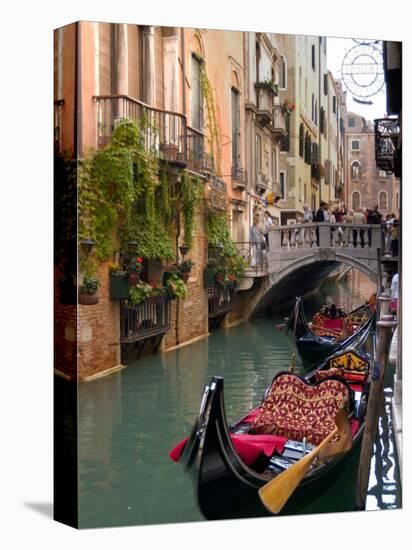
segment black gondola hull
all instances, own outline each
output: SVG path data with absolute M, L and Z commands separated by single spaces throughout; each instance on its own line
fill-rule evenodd
M 257 490 L 271 479 L 257 473 L 243 463 L 232 444 L 224 410 L 223 391 L 223 380 L 215 377 L 210 384 L 207 398 L 203 402 L 199 416 L 180 461 L 191 476 L 199 508 L 204 517 L 209 520 L 272 516 L 262 503 Z M 331 512 L 331 499 L 326 496 L 341 478 L 345 478 L 347 471 L 357 471 L 355 465 L 358 459 L 363 431 L 362 427 L 355 436 L 351 450 L 305 477 L 282 510 L 281 515 L 289 515 L 301 513 Z M 341 493 L 350 507 L 354 500 L 347 490 Z M 342 511 L 342 499 L 338 499 L 337 508 Z M 344 483 L 344 487 L 351 489 L 355 485 Z
M 370 314 L 368 320 L 353 334 L 344 340 L 338 340 L 337 338 L 326 336 L 319 336 L 313 333 L 309 326 L 304 314 L 302 300 L 299 296 L 296 300 L 294 311 L 290 318 L 288 323 L 287 332 L 292 332 L 297 350 L 302 361 L 303 367 L 307 370 L 313 369 L 315 365 L 324 360 L 330 355 L 341 352 L 348 348 L 352 348 L 365 341 L 375 322 L 375 315 L 369 310 Z M 363 309 L 370 309 L 363 306 L 357 310 Z

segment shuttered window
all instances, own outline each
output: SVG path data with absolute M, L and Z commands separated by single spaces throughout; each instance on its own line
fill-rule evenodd
M 304 128 L 303 123 L 301 123 L 299 129 L 299 154 L 303 159 L 304 153 Z
M 232 131 L 232 167 L 240 167 L 240 99 L 238 90 L 232 87 L 231 91 Z
M 201 62 L 197 56 L 192 55 L 191 62 L 191 124 L 193 128 L 200 130 L 203 128 L 203 96 L 201 84 Z

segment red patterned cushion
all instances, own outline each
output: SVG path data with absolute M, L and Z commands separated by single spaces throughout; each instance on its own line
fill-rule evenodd
M 312 386 L 294 374 L 280 374 L 274 380 L 270 391 L 252 425 L 254 433 L 264 433 L 281 435 L 292 439 L 301 441 L 305 436 L 308 442 L 317 445 L 335 428 L 334 419 L 339 408 L 349 400 L 349 390 L 347 386 L 338 380 L 325 380 L 316 385 Z

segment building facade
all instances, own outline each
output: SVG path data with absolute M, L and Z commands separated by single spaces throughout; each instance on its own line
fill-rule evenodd
M 355 211 L 360 208 L 373 208 L 376 204 L 383 216 L 393 213 L 399 216 L 399 179 L 392 174 L 378 168 L 375 161 L 375 137 L 373 124 L 354 112 L 348 112 L 345 122 L 346 134 L 347 164 L 347 206 Z

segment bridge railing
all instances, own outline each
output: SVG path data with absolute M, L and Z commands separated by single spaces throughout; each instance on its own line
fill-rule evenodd
M 375 249 L 382 248 L 382 229 L 380 225 L 339 223 L 326 223 L 317 222 L 315 223 L 305 223 L 271 227 L 269 230 L 269 251 L 302 248 L 355 248 L 359 247 L 364 248 Z

